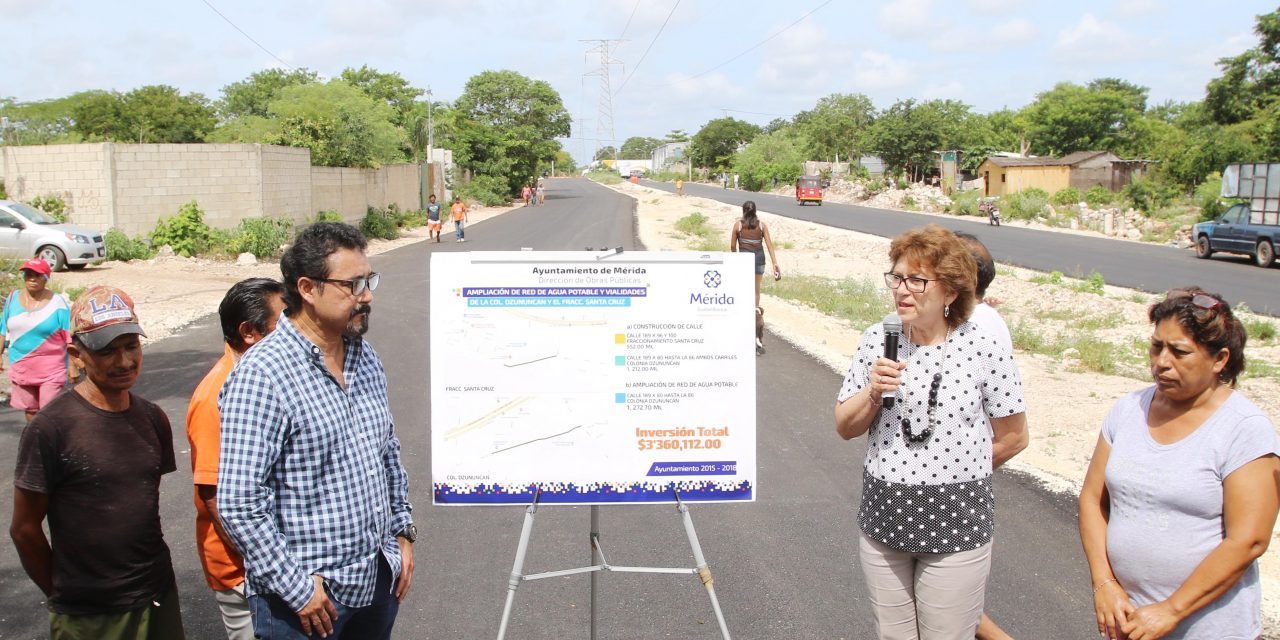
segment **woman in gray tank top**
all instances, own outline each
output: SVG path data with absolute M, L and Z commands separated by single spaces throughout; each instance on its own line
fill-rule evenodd
M 754 253 L 755 259 L 756 348 L 758 356 L 764 354 L 763 335 L 763 310 L 760 304 L 760 287 L 766 264 L 765 254 L 767 250 L 769 263 L 773 264 L 773 275 L 775 280 L 780 280 L 781 274 L 774 252 L 773 243 L 767 225 L 758 218 L 755 202 L 747 201 L 742 205 L 743 217 L 733 227 L 730 240 L 730 251 L 735 252 L 741 251 Z
M 1244 367 L 1245 329 L 1221 296 L 1195 288 L 1171 291 L 1148 311 L 1153 327 L 1149 356 L 1154 385 L 1120 399 L 1106 418 L 1079 499 L 1079 528 L 1091 575 L 1097 627 L 1105 638 L 1155 639 L 1252 640 L 1261 637 L 1261 591 L 1257 560 L 1267 548 L 1280 504 L 1276 481 L 1280 448 L 1274 426 L 1265 413 L 1234 388 Z

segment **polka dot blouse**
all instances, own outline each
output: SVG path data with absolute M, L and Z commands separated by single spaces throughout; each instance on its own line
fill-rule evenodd
M 983 413 L 997 419 L 1026 411 L 1019 375 L 1012 356 L 989 335 L 968 321 L 952 331 L 946 344 L 919 346 L 902 339 L 898 359 L 907 363 L 893 409 L 881 409 L 868 430 L 868 445 L 864 468 L 864 489 L 857 521 L 866 535 L 896 549 L 909 552 L 950 553 L 975 549 L 991 541 L 994 531 L 994 499 L 991 488 L 992 443 L 990 430 Z M 865 331 L 837 399 L 841 403 L 868 385 L 871 364 L 883 354 L 884 332 L 878 323 Z M 903 419 L 909 419 L 913 433 L 920 434 L 928 427 L 928 396 L 933 376 L 942 371 L 932 436 L 922 443 L 909 442 L 902 432 Z

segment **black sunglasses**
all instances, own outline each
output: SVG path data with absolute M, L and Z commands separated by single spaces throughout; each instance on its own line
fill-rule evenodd
M 346 286 L 351 292 L 352 296 L 359 296 L 367 290 L 372 291 L 376 290 L 380 280 L 380 274 L 375 272 L 365 276 L 359 276 L 348 280 L 312 277 L 308 278 L 318 282 L 332 283 Z

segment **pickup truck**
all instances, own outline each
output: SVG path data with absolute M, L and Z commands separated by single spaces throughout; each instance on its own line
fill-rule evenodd
M 1193 226 L 1193 235 L 1197 257 L 1206 259 L 1216 252 L 1243 254 L 1251 256 L 1255 265 L 1265 268 L 1269 267 L 1275 262 L 1275 247 L 1280 241 L 1280 225 L 1256 223 L 1251 221 L 1251 209 L 1248 203 L 1240 203 L 1231 206 L 1223 215 L 1212 221 L 1199 223 Z
M 1255 264 L 1266 269 L 1275 262 L 1275 248 L 1280 235 L 1280 163 L 1233 163 L 1226 166 L 1222 175 L 1221 196 L 1225 198 L 1239 198 L 1247 201 L 1232 205 L 1225 214 L 1211 221 L 1193 225 L 1192 235 L 1198 258 L 1207 259 L 1215 252 L 1237 253 L 1251 256 Z

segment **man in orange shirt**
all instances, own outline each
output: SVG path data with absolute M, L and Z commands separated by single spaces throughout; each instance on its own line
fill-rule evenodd
M 466 207 L 460 197 L 455 196 L 454 202 L 451 206 L 451 212 L 455 227 L 455 242 L 465 242 L 465 233 L 464 229 L 467 218 L 467 212 Z
M 190 443 L 195 491 L 197 548 L 208 585 L 214 591 L 229 640 L 253 640 L 254 634 L 250 612 L 244 591 L 244 573 L 242 560 L 226 536 L 216 510 L 217 477 L 220 448 L 220 418 L 218 399 L 221 388 L 241 354 L 275 328 L 277 319 L 284 308 L 282 283 L 266 278 L 250 278 L 236 284 L 228 291 L 218 309 L 225 343 L 224 354 L 197 387 L 190 402 L 187 417 L 187 435 Z

